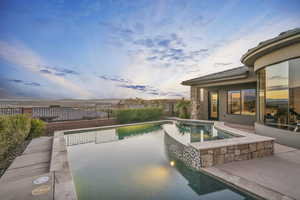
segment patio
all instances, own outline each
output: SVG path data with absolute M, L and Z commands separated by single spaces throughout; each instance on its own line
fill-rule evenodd
M 252 160 L 248 160 L 237 162 L 229 163 L 204 169 L 203 171 L 237 187 L 242 188 L 250 192 L 271 200 L 292 199 L 300 199 L 300 192 L 299 190 L 300 180 L 298 176 L 300 173 L 300 150 L 292 148 L 275 143 L 275 151 L 273 156 Z

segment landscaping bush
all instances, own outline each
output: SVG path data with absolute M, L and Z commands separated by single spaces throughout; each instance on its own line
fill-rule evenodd
M 191 104 L 190 101 L 182 99 L 183 100 L 181 100 L 177 103 L 176 103 L 175 107 L 176 113 L 179 118 L 187 119 L 190 118 L 190 114 L 189 112 Z
M 114 115 L 118 121 L 118 122 L 123 123 L 142 122 L 145 121 L 157 120 L 161 119 L 163 112 L 161 108 L 139 108 L 137 109 L 126 109 L 116 110 Z
M 34 119 L 31 119 L 31 127 L 29 135 L 30 138 L 34 138 L 39 137 L 43 135 L 45 130 L 45 124 L 42 120 L 36 119 L 32 118 Z
M 2 160 L 5 156 L 8 151 L 15 148 L 17 145 L 22 143 L 28 137 L 30 130 L 31 124 L 31 120 L 28 116 L 24 115 L 14 115 L 12 116 L 0 116 L 0 160 Z
M 21 144 L 28 138 L 34 138 L 43 135 L 45 126 L 44 122 L 38 119 L 31 118 L 27 115 L 21 114 L 18 115 L 6 116 L 5 115 L 1 116 L 0 114 L 0 160 L 4 159 L 8 153 L 8 152 L 13 151 L 16 147 L 17 145 Z

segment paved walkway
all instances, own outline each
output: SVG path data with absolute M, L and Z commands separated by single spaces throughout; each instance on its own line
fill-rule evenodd
M 234 185 L 245 189 L 251 192 L 256 193 L 268 199 L 280 200 L 285 199 L 300 199 L 300 150 L 277 144 L 275 144 L 274 156 L 267 157 L 259 159 L 235 162 L 204 169 L 204 171 Z
M 17 157 L 7 170 L 0 180 L 0 199 L 10 200 L 15 199 L 20 199 L 24 200 L 29 199 L 33 200 L 38 199 L 53 199 L 53 186 L 52 182 L 53 178 L 51 173 L 49 173 L 50 168 L 50 164 L 52 144 L 52 137 L 41 137 L 36 139 L 33 139 L 24 152 L 21 156 Z M 33 181 L 40 177 L 44 177 L 45 176 L 49 177 L 49 181 L 43 184 L 33 184 Z

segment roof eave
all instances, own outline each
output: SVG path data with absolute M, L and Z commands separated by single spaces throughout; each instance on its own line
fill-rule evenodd
M 190 80 L 185 81 L 181 82 L 182 85 L 191 86 L 198 85 L 200 86 L 205 84 L 221 82 L 222 81 L 231 81 L 237 79 L 243 79 L 248 78 L 248 73 L 245 74 L 236 76 L 234 76 L 223 78 L 217 79 L 204 81 Z
M 300 32 L 295 32 L 295 33 L 288 35 L 285 37 L 278 37 L 278 39 L 274 39 L 274 40 L 265 44 L 259 45 L 249 50 L 241 57 L 241 62 L 246 65 L 249 66 L 253 66 L 256 59 L 265 55 L 271 52 L 287 46 L 294 43 L 300 42 Z

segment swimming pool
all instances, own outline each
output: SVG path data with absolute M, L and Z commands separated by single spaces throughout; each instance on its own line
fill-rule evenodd
M 170 199 L 174 200 L 179 199 L 186 199 L 190 200 L 195 199 L 208 199 L 249 200 L 254 198 L 232 188 L 206 175 L 187 167 L 180 161 L 173 157 L 166 146 L 168 143 L 161 125 L 157 124 L 143 124 L 135 126 L 131 126 L 101 130 L 96 130 L 82 131 L 78 133 L 74 132 L 64 136 L 68 147 L 68 154 L 77 194 L 79 200 L 84 200 L 103 199 L 107 200 L 116 199 Z

